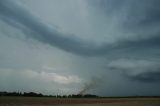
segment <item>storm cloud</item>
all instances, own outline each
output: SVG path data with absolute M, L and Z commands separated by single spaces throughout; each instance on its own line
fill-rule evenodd
M 159 68 L 160 70 L 159 62 L 155 61 L 139 60 L 128 60 L 120 59 L 122 60 L 117 60 L 110 63 L 109 66 L 110 69 L 116 71 L 114 70 L 119 71 L 121 71 L 124 75 L 125 76 L 131 80 L 133 80 L 143 82 L 159 82 L 160 79 L 158 78 L 160 77 L 159 74 L 160 73 Z
M 149 7 L 144 8 L 146 7 L 141 8 L 137 5 L 137 2 L 130 3 L 132 1 L 129 1 L 128 5 L 134 6 L 134 5 L 139 7 L 140 9 L 141 10 L 145 8 L 147 10 L 143 10 L 145 14 L 140 14 L 140 17 L 135 17 L 140 13 L 133 11 L 133 8 L 129 9 L 127 13 L 129 13 L 124 15 L 124 18 L 129 18 L 125 20 L 122 19 L 121 26 L 125 28 L 125 26 L 132 25 L 132 26 L 129 30 L 136 29 L 133 27 L 138 27 L 142 30 L 146 30 L 146 35 L 140 34 L 142 33 L 137 33 L 137 34 L 134 40 L 124 38 L 119 40 L 114 44 L 102 43 L 101 45 L 97 45 L 92 42 L 86 42 L 76 37 L 72 36 L 72 34 L 69 34 L 61 32 L 56 29 L 56 27 L 50 27 L 42 21 L 36 17 L 24 8 L 21 5 L 9 0 L 3 0 L 0 2 L 1 8 L 0 6 L 1 14 L 1 19 L 5 21 L 14 27 L 18 27 L 21 31 L 22 30 L 27 34 L 26 36 L 30 37 L 39 41 L 59 48 L 66 51 L 76 54 L 92 56 L 93 55 L 101 55 L 105 54 L 110 51 L 112 51 L 116 49 L 122 49 L 136 47 L 141 47 L 145 49 L 146 46 L 147 48 L 154 47 L 159 47 L 159 41 L 160 39 L 157 33 L 159 33 L 159 29 L 155 30 L 153 28 L 157 25 L 159 21 L 157 17 L 160 11 L 160 10 L 155 7 L 153 9 L 154 4 L 157 4 L 157 2 L 153 2 L 149 1 L 150 4 Z M 153 36 L 147 35 L 147 31 L 146 29 L 142 29 L 144 23 L 145 27 L 147 23 L 153 26 L 154 27 L 149 29 L 152 30 L 148 32 Z M 142 39 L 138 39 L 138 36 L 142 36 Z M 138 3 L 143 4 L 141 3 L 145 3 L 141 1 Z M 26 33 L 28 31 L 30 31 L 30 34 Z M 112 19 L 116 16 L 112 17 L 112 15 L 111 16 Z M 136 18 L 134 22 L 133 18 Z M 136 24 L 133 26 L 135 22 L 136 20 Z M 132 14 L 130 16 L 130 13 L 134 13 Z M 106 3 L 110 2 L 109 0 Z M 118 17 L 121 18 L 122 16 Z M 98 1 L 101 2 L 103 1 Z M 157 19 L 154 18 L 156 17 Z
M 0 90 L 8 90 L 13 91 L 18 90 L 27 91 L 31 90 L 50 94 L 52 90 L 56 93 L 65 94 L 82 92 L 84 83 L 89 82 L 94 76 L 102 79 L 97 83 L 102 83 L 95 89 L 90 89 L 90 87 L 85 87 L 90 90 L 86 92 L 94 93 L 100 95 L 107 95 L 111 96 L 120 95 L 156 95 L 160 94 L 159 90 L 160 74 L 159 68 L 160 46 L 160 7 L 159 9 L 160 1 L 158 0 L 123 0 L 119 1 L 115 0 L 83 0 L 79 1 L 71 0 L 66 1 L 64 0 L 33 0 L 0 0 L 0 71 L 1 75 L 0 80 L 1 85 Z M 36 83 L 46 86 L 35 87 Z M 137 85 L 137 90 L 132 88 Z M 92 87 L 93 84 L 86 84 Z M 145 87 L 150 87 L 149 91 Z M 15 86 L 11 84 L 16 83 Z M 151 88 L 152 85 L 155 88 Z

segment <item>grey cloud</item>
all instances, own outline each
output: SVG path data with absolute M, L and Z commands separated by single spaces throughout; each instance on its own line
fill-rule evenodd
M 27 31 L 29 30 L 34 33 L 31 35 L 26 35 L 28 36 L 44 43 L 46 43 L 52 46 L 54 46 L 62 49 L 66 51 L 72 52 L 77 54 L 88 55 L 93 53 L 102 49 L 103 51 L 103 48 L 97 48 L 76 38 L 71 38 L 71 34 L 69 37 L 64 36 L 64 35 L 53 28 L 53 29 L 49 27 L 45 24 L 40 21 L 40 20 L 36 18 L 30 13 L 26 10 L 20 6 L 8 0 L 2 0 L 0 3 L 1 17 L 3 20 L 4 18 L 6 22 L 15 27 L 17 27 L 23 29 L 23 31 Z
M 5 19 L 6 22 L 15 27 L 17 27 L 24 31 L 26 34 L 26 32 L 30 32 L 31 33 L 26 36 L 29 37 L 30 37 L 39 41 L 61 49 L 66 51 L 69 52 L 76 54 L 87 56 L 99 55 L 103 55 L 111 51 L 118 49 L 122 49 L 135 47 L 137 48 L 142 47 L 142 49 L 146 47 L 146 46 L 151 47 L 155 46 L 158 47 L 160 46 L 159 43 L 160 38 L 159 35 L 151 37 L 152 38 L 134 40 L 132 41 L 128 40 L 124 40 L 124 39 L 114 44 L 104 44 L 100 45 L 100 46 L 93 43 L 87 42 L 85 42 L 82 40 L 72 36 L 73 35 L 63 33 L 59 31 L 55 28 L 52 28 L 48 26 L 40 20 L 32 15 L 27 9 L 23 8 L 18 4 L 15 3 L 10 0 L 1 0 L 0 3 L 0 17 L 1 19 Z
M 137 75 L 132 76 L 128 76 L 129 79 L 143 82 L 151 82 L 149 83 L 153 82 L 151 83 L 155 82 L 159 82 L 160 80 L 160 72 L 152 72 L 154 70 L 152 70 L 149 72 L 144 72 Z M 160 69 L 160 68 L 159 67 L 159 69 Z
M 131 80 L 133 80 L 141 82 L 146 82 L 150 83 L 151 82 L 159 82 L 160 80 L 160 67 L 158 63 L 159 62 L 154 61 L 140 60 L 125 60 L 121 59 L 123 60 L 119 60 L 112 62 L 108 65 L 111 70 L 118 71 L 122 72 L 123 76 Z
M 137 28 L 141 28 L 140 30 L 144 28 L 145 31 L 145 28 L 143 27 L 148 27 L 152 29 L 152 27 L 158 25 L 156 24 L 160 24 L 160 13 L 159 15 L 160 10 L 159 6 L 160 2 L 159 0 L 143 0 L 137 1 L 139 0 L 135 0 L 130 3 L 131 4 L 130 6 L 132 7 L 129 7 L 130 11 L 130 12 L 127 13 L 127 20 L 129 21 L 125 21 L 128 23 L 124 24 L 124 25 L 128 26 L 124 28 L 131 27 L 132 27 L 137 30 L 139 29 Z M 132 0 L 128 1 L 129 2 Z
M 66 8 L 61 9 L 61 7 L 66 6 L 73 5 L 72 2 L 80 3 L 73 0 L 66 4 L 61 1 L 64 5 L 56 4 L 55 0 L 33 0 L 35 1 L 24 0 L 26 5 L 21 2 L 21 0 L 0 0 L 0 26 L 0 74 L 1 90 L 13 90 L 11 91 L 20 90 L 35 90 L 52 94 L 53 92 L 60 93 L 59 88 L 64 88 L 64 93 L 77 93 L 82 90 L 83 84 L 87 83 L 85 90 L 90 90 L 86 93 L 93 93 L 106 96 L 129 95 L 159 95 L 160 70 L 159 63 L 160 52 L 159 47 L 160 47 L 159 14 L 159 0 L 123 0 L 119 1 L 115 0 L 90 0 L 87 5 L 86 1 L 80 4 L 80 8 L 72 9 L 77 6 L 74 6 L 68 10 L 64 11 Z M 45 72 L 49 74 L 54 72 L 64 76 L 69 76 L 73 74 L 78 76 L 85 82 L 80 84 L 62 85 L 58 86 L 57 84 L 48 83 L 42 84 L 44 78 L 36 77 L 39 79 L 30 79 L 30 75 L 26 76 L 25 71 L 26 69 L 35 71 L 37 73 Z M 103 80 L 96 82 L 97 86 L 89 82 L 93 75 Z M 7 34 L 2 32 L 4 28 L 10 36 L 22 36 L 22 40 L 6 36 Z M 77 11 L 77 15 L 82 8 L 81 14 L 72 17 L 69 15 Z M 60 27 L 64 28 L 65 31 L 69 31 L 74 30 L 72 34 L 62 31 Z M 50 8 L 48 4 L 52 7 L 52 3 L 58 6 L 54 8 Z M 46 7 L 42 8 L 44 1 L 49 8 Z M 50 22 L 49 16 L 53 21 L 49 24 L 44 22 Z M 55 22 L 57 26 L 51 27 L 51 25 Z M 6 72 L 7 69 L 12 70 L 12 72 Z M 30 40 L 33 41 L 34 45 L 30 44 Z M 45 15 L 43 9 L 48 8 L 44 11 L 47 11 Z M 80 39 L 82 38 L 87 38 L 87 40 Z M 91 58 L 84 57 L 86 56 L 91 56 Z M 84 26 L 88 26 L 81 29 L 79 29 Z M 39 41 L 40 43 L 35 42 L 35 40 Z M 49 9 L 53 9 L 54 11 L 50 11 Z M 40 20 L 36 15 L 40 16 Z M 29 41 L 25 42 L 29 37 Z M 37 87 L 36 83 L 40 83 Z M 81 21 L 76 23 L 79 19 Z M 25 6 L 28 8 L 24 8 L 24 4 Z M 71 12 L 65 12 L 67 11 L 73 11 Z M 62 20 L 67 22 L 61 22 Z M 38 45 L 38 48 L 34 47 Z M 81 31 L 85 30 L 84 33 Z M 16 85 L 14 84 L 18 81 Z
M 152 28 L 155 24 L 159 24 L 160 20 L 160 10 L 159 6 L 160 2 L 159 0 L 123 0 L 119 1 L 115 0 L 89 0 L 89 3 L 92 3 L 96 8 L 100 9 L 101 12 L 102 10 L 104 14 L 107 14 L 107 17 L 116 18 L 123 27 L 129 30 L 130 29 L 134 29 L 139 30 L 139 28 L 141 28 L 140 30 L 145 29 L 142 27 L 148 27 L 152 26 Z

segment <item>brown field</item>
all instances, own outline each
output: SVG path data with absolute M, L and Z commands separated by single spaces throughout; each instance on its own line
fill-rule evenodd
M 79 99 L 67 98 L 67 99 L 43 97 L 0 97 L 0 106 L 160 106 L 160 98 L 111 98 L 101 99 L 103 98 L 95 99 L 87 99 L 83 98 Z

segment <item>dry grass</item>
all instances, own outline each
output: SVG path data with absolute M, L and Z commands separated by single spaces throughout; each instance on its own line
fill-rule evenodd
M 60 99 L 52 98 L 34 97 L 0 97 L 0 106 L 160 106 L 160 98 L 122 98 L 116 99 L 116 98 L 98 99 L 66 99 Z

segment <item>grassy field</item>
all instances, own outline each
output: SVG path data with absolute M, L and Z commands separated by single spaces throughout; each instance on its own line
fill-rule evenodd
M 0 106 L 160 106 L 160 98 L 111 98 L 101 99 L 103 98 L 95 99 L 77 99 L 69 98 L 65 99 L 57 98 L 41 97 L 0 97 Z

